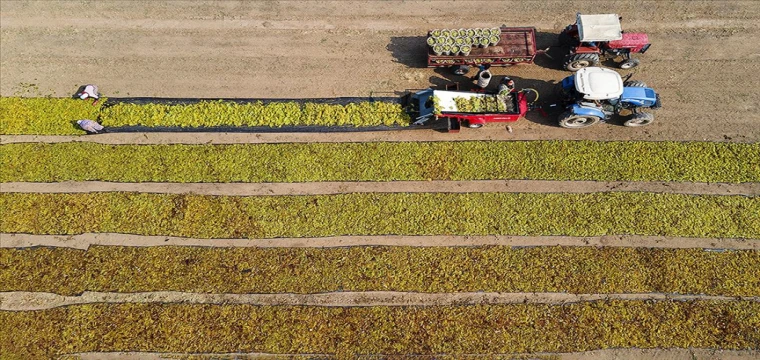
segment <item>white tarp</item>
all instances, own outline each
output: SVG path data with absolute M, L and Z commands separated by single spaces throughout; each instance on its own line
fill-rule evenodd
M 620 23 L 618 14 L 606 14 L 584 15 L 578 14 L 577 22 L 580 41 L 584 42 L 607 41 L 622 40 L 622 29 Z
M 495 95 L 489 95 L 482 93 L 467 92 L 453 91 L 444 91 L 436 90 L 433 95 L 438 98 L 438 106 L 442 112 L 459 112 L 456 103 L 454 99 L 457 98 L 469 99 L 474 98 L 495 97 Z

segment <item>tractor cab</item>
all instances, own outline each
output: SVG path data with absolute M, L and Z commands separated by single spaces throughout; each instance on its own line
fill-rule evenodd
M 642 33 L 624 33 L 620 22 L 621 18 L 616 14 L 599 14 L 585 15 L 578 13 L 576 17 L 576 23 L 566 27 L 560 35 L 560 42 L 571 47 L 565 62 L 565 69 L 572 71 L 577 71 L 585 67 L 598 65 L 601 57 L 612 58 L 623 57 L 619 65 L 623 69 L 629 69 L 639 64 L 639 60 L 631 58 L 631 53 L 645 53 L 651 45 L 646 34 Z
M 578 13 L 576 23 L 579 41 L 595 47 L 597 42 L 607 42 L 621 40 L 623 39 L 623 32 L 618 15 L 614 14 L 584 15 Z
M 592 68 L 586 68 L 577 72 L 572 76 L 567 77 L 563 82 L 567 81 L 572 83 L 573 89 L 584 100 L 590 100 L 595 101 L 615 99 L 619 98 L 623 93 L 624 85 L 621 77 L 616 71 L 602 68 L 594 67 Z
M 585 15 L 577 14 L 577 29 L 579 41 L 590 47 L 600 47 L 607 50 L 626 50 L 637 53 L 644 53 L 650 46 L 647 34 L 643 33 L 624 33 L 621 26 L 620 19 L 617 14 L 589 15 Z

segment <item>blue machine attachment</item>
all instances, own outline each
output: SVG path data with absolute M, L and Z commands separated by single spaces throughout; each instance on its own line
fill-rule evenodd
M 654 107 L 658 99 L 657 95 L 654 90 L 650 88 L 640 87 L 625 87 L 622 94 L 621 99 L 623 103 L 632 105 L 635 107 Z
M 433 89 L 426 89 L 412 94 L 410 102 L 415 109 L 417 117 L 413 121 L 413 125 L 422 125 L 429 120 L 434 118 Z
M 594 116 L 599 118 L 603 120 L 607 118 L 604 112 L 597 108 L 593 107 L 587 107 L 577 104 L 573 104 L 570 108 L 571 112 L 576 115 L 589 116 Z

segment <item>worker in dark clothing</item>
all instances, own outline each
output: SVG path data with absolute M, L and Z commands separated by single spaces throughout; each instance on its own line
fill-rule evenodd
M 513 95 L 515 88 L 515 84 L 513 80 L 506 76 L 501 79 L 499 83 L 498 88 L 496 95 L 497 99 L 505 104 L 506 110 L 509 112 L 514 112 L 515 110 Z
M 499 95 L 505 96 L 514 91 L 515 87 L 515 85 L 514 80 L 506 76 L 505 76 L 500 81 L 497 93 Z

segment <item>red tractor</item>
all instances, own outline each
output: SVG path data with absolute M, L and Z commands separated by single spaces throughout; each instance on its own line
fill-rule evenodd
M 618 66 L 622 69 L 629 69 L 638 65 L 640 61 L 631 57 L 633 53 L 645 53 L 651 45 L 645 33 L 623 33 L 620 23 L 621 18 L 616 14 L 582 15 L 578 12 L 576 23 L 566 27 L 559 35 L 560 43 L 572 47 L 564 63 L 564 68 L 570 71 L 576 71 L 589 66 L 598 66 L 601 58 L 617 59 L 622 58 Z

